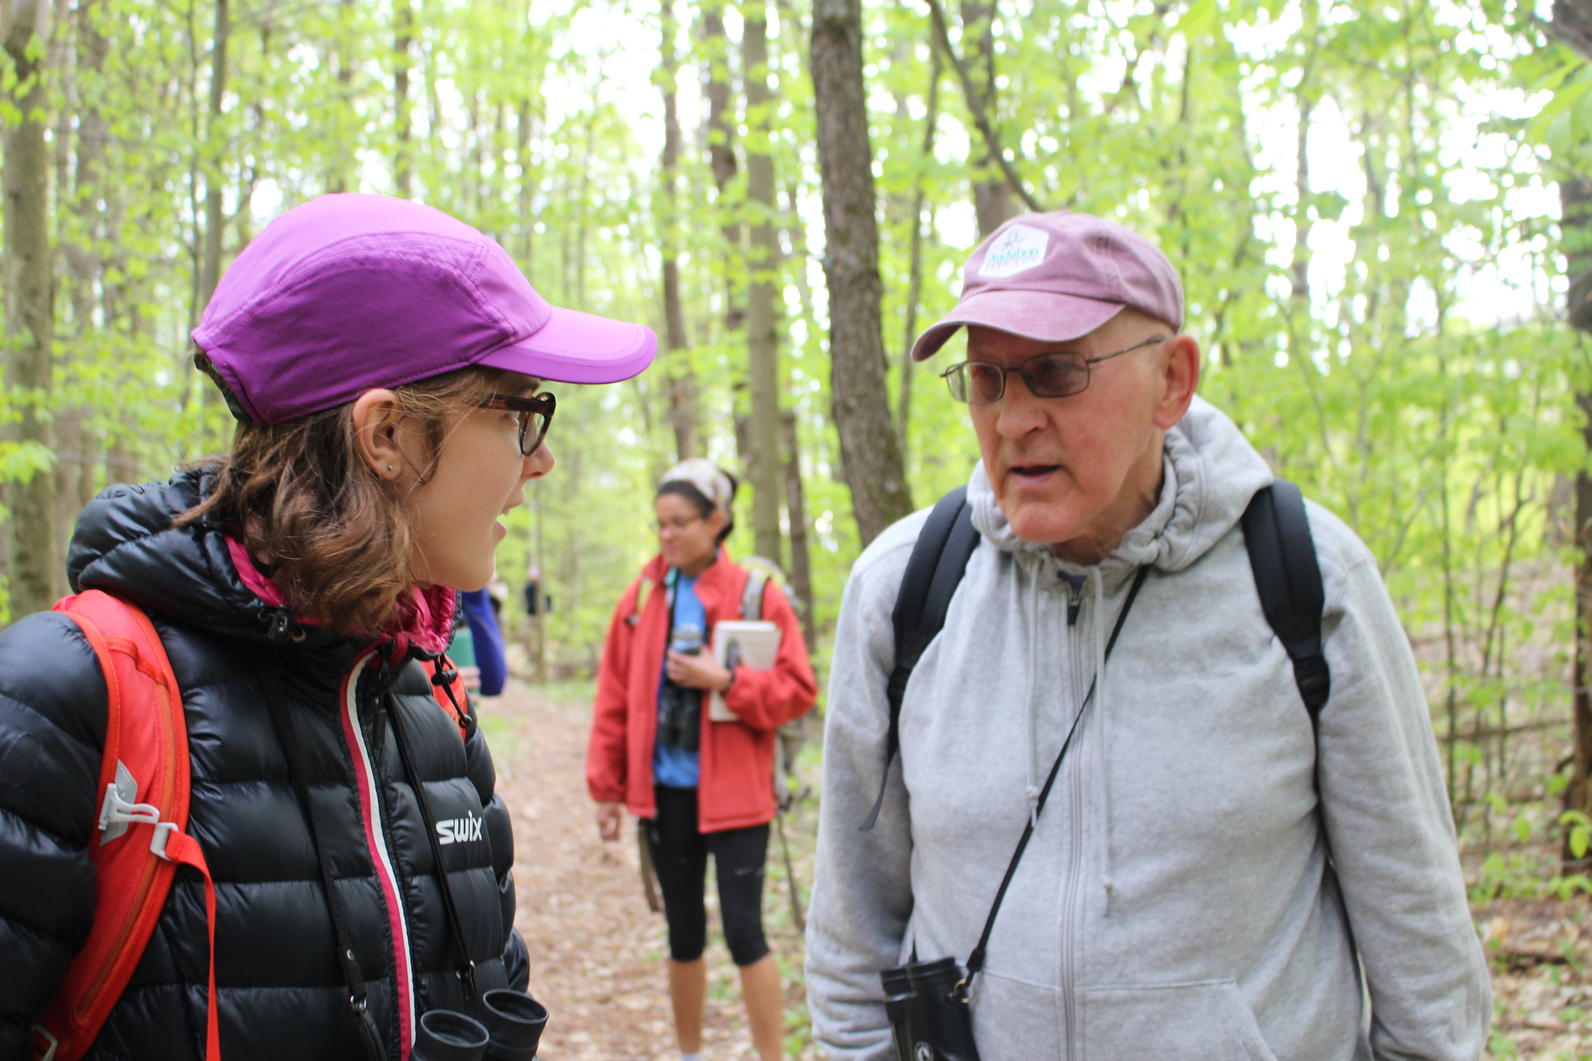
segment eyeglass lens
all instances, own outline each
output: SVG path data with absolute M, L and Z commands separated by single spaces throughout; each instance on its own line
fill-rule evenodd
M 545 437 L 551 418 L 548 413 L 539 411 L 520 411 L 519 446 L 522 455 L 529 456 L 541 445 Z
M 1009 371 L 1018 372 L 1035 397 L 1065 397 L 1086 390 L 1089 380 L 1089 368 L 1082 355 L 1071 353 L 1057 353 L 1039 356 L 1011 369 L 992 363 L 969 361 L 955 367 L 946 377 L 954 396 L 957 400 L 973 404 L 988 404 L 999 400 L 1004 393 L 1006 376 Z

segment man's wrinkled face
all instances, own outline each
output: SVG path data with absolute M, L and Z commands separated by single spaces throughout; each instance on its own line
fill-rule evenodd
M 1082 564 L 1100 560 L 1154 507 L 1162 474 L 1163 401 L 1167 392 L 1165 367 L 1172 330 L 1127 309 L 1092 333 L 1063 343 L 1040 341 L 977 326 L 968 328 L 967 358 L 1013 368 L 1038 355 L 1065 350 L 1095 358 L 1162 334 L 1168 339 L 1090 366 L 1089 384 L 1083 392 L 1060 398 L 1035 397 L 1019 372 L 1008 373 L 1003 396 L 993 403 L 969 406 L 970 416 L 997 502 L 1019 539 L 1052 545 L 1062 558 Z

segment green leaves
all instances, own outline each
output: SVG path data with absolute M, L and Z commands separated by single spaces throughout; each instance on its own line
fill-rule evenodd
M 1578 57 L 1566 53 L 1563 62 L 1544 76 L 1533 88 L 1533 95 L 1545 96 L 1545 101 L 1535 115 L 1526 122 L 1524 132 L 1531 141 L 1549 147 L 1554 159 L 1568 170 L 1584 169 L 1592 143 L 1592 67 Z
M 1560 825 L 1565 826 L 1567 830 L 1567 847 L 1574 859 L 1583 859 L 1592 847 L 1592 818 L 1583 812 L 1571 810 L 1563 813 L 1558 820 Z
M 1201 391 L 1233 416 L 1280 470 L 1354 525 L 1376 554 L 1418 646 L 1451 782 L 1470 835 L 1515 837 L 1521 818 L 1485 793 L 1547 786 L 1543 752 L 1515 754 L 1509 728 L 1562 716 L 1565 659 L 1574 627 L 1555 490 L 1589 466 L 1574 390 L 1592 388 L 1587 351 L 1559 322 L 1570 267 L 1554 179 L 1592 173 L 1592 70 L 1512 3 L 1418 0 L 1372 8 L 1322 0 L 1186 0 L 1155 14 L 1072 0 L 993 3 L 986 111 L 1019 177 L 1041 201 L 1116 217 L 1159 240 L 1184 273 L 1190 331 L 1207 353 Z M 187 362 L 187 334 L 207 296 L 200 266 L 214 234 L 223 266 L 281 208 L 332 189 L 407 193 L 492 231 L 551 300 L 662 326 L 662 249 L 677 261 L 685 343 L 632 385 L 563 389 L 553 476 L 532 485 L 499 560 L 511 583 L 537 561 L 559 605 L 542 623 L 554 661 L 585 665 L 619 591 L 654 544 L 644 525 L 653 477 L 672 455 L 670 373 L 696 382 L 709 455 L 735 464 L 734 420 L 745 404 L 746 342 L 731 313 L 753 277 L 776 285 L 785 407 L 797 414 L 820 628 L 833 619 L 857 542 L 837 453 L 828 370 L 822 217 L 805 7 L 768 4 L 771 101 L 729 110 L 727 137 L 705 124 L 704 75 L 741 78 L 740 13 L 714 0 L 674 2 L 679 155 L 673 205 L 660 194 L 662 6 L 649 0 L 552 5 L 513 0 L 397 0 L 233 6 L 221 82 L 212 84 L 214 6 L 100 0 L 28 46 L 24 60 L 50 59 L 24 106 L 44 109 L 51 135 L 56 351 L 50 411 L 83 432 L 69 449 L 0 443 L 0 480 L 15 481 L 83 464 L 92 483 L 162 474 L 181 459 L 226 447 L 232 421 Z M 956 73 L 932 58 L 924 7 L 872 0 L 863 5 L 866 115 L 879 200 L 879 272 L 892 394 L 910 372 L 908 475 L 920 501 L 964 480 L 977 452 L 965 415 L 927 365 L 901 366 L 903 345 L 955 302 L 962 262 L 978 240 L 971 189 L 995 176 Z M 760 220 L 777 227 L 783 255 L 751 268 L 735 233 Z M 778 188 L 773 207 L 748 201 L 746 148 L 771 154 Z M 15 63 L 0 63 L 0 126 L 23 122 Z M 717 143 L 734 148 L 741 168 L 720 190 L 708 154 Z M 958 53 L 973 57 L 980 34 L 946 4 Z M 1556 814 L 1540 801 L 1527 812 L 1538 841 Z M 219 191 L 221 227 L 213 233 L 204 212 L 209 188 Z M 723 33 L 703 33 L 711 11 L 722 13 Z
M 52 471 L 56 462 L 55 454 L 42 444 L 32 441 L 13 442 L 0 440 L 0 483 L 14 482 L 29 483 L 35 475 Z

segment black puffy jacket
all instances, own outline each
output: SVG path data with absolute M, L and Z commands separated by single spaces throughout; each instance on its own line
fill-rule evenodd
M 380 640 L 344 638 L 297 622 L 244 587 L 221 531 L 211 525 L 172 529 L 171 518 L 200 500 L 205 475 L 189 471 L 164 484 L 111 488 L 89 505 L 79 522 L 68 565 L 74 587 L 104 589 L 140 606 L 154 619 L 183 692 L 193 777 L 189 832 L 202 844 L 217 890 L 216 963 L 222 1051 L 226 1061 L 362 1060 L 377 1039 L 386 1058 L 406 1057 L 414 1022 L 428 1007 L 471 1008 L 461 968 L 473 961 L 476 989 L 526 985 L 525 947 L 513 929 L 512 841 L 508 813 L 494 793 L 494 769 L 482 734 L 439 709 L 419 658 L 438 645 L 452 618 L 452 593 L 434 591 L 418 599 L 412 629 Z M 45 1008 L 90 927 L 96 875 L 87 854 L 98 810 L 97 781 L 105 728 L 106 690 L 91 649 L 75 625 L 60 615 L 41 612 L 0 631 L 0 1061 L 32 1058 L 28 1028 Z M 202 1057 L 206 1019 L 207 944 L 203 885 L 198 873 L 181 866 L 148 948 L 88 1057 L 97 1061 L 179 1061 Z M 338 958 L 334 905 L 352 942 L 358 977 Z M 289 763 L 299 763 L 320 844 L 318 855 Z M 432 851 L 441 852 L 460 931 L 454 933 Z M 362 994 L 374 1033 L 363 1033 L 351 993 Z M 273 723 L 272 694 L 288 727 L 284 740 Z M 329 904 L 322 871 L 333 880 L 337 903 Z M 438 842 L 427 836 L 427 810 Z

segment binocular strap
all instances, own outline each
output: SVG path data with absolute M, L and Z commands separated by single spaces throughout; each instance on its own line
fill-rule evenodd
M 1050 793 L 1071 740 L 1084 713 L 1091 702 L 1099 674 L 1092 678 L 1083 701 L 1073 718 L 1038 798 L 1034 814 L 1030 815 L 995 896 L 978 942 L 968 959 L 965 975 L 953 990 L 959 1001 L 966 1002 L 970 996 L 971 980 L 981 970 L 987 945 L 998 910 L 1034 830 L 1034 824 Z M 1108 660 L 1129 612 L 1149 570 L 1149 566 L 1142 566 L 1138 570 L 1107 642 L 1103 658 Z M 913 956 L 915 961 L 917 951 L 914 945 Z

